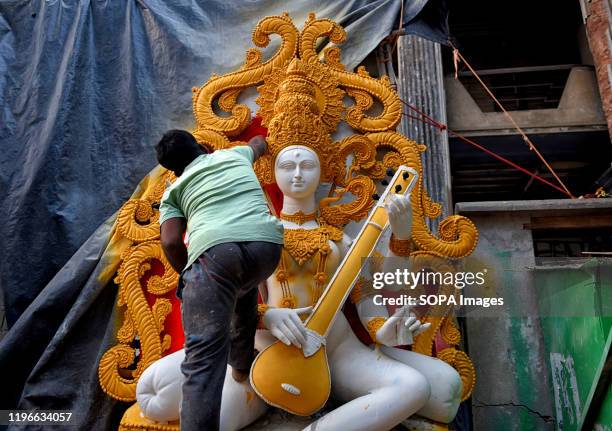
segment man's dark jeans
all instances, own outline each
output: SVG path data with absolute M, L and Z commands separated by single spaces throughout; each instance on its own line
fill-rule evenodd
M 182 275 L 184 286 L 182 293 L 182 314 L 185 337 L 185 359 L 181 366 L 181 370 L 185 377 L 182 389 L 183 395 L 180 414 L 180 426 L 182 431 L 219 430 L 222 392 L 227 363 L 238 370 L 248 370 L 253 362 L 254 340 L 257 324 L 257 286 L 274 272 L 280 258 L 282 245 L 266 242 L 255 241 L 224 243 L 214 246 L 205 251 Z

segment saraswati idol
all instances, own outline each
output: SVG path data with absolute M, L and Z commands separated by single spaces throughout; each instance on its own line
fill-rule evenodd
M 394 131 L 401 117 L 401 102 L 386 77 L 373 78 L 362 68 L 356 74 L 343 69 L 336 46 L 324 50 L 322 60 L 315 49 L 318 39 L 325 37 L 339 45 L 346 37 L 342 28 L 332 21 L 310 16 L 300 33 L 287 15 L 263 18 L 254 31 L 253 40 L 259 47 L 268 44 L 268 34 L 277 33 L 283 41 L 276 55 L 263 63 L 259 51 L 249 50 L 243 69 L 215 78 L 194 91 L 195 135 L 201 143 L 218 149 L 242 143 L 230 140 L 248 128 L 252 116 L 247 106 L 238 104 L 238 97 L 247 87 L 258 86 L 258 114 L 268 131 L 269 152 L 256 163 L 255 170 L 264 188 L 274 184 L 282 191 L 282 207 L 278 215 L 285 226 L 285 245 L 278 268 L 261 289 L 260 320 L 255 343 L 260 353 L 252 367 L 250 381 L 236 382 L 228 371 L 222 396 L 221 429 L 236 430 L 256 421 L 272 404 L 297 415 L 311 415 L 324 406 L 330 396 L 334 401 L 304 429 L 331 430 L 387 430 L 414 415 L 429 419 L 430 426 L 442 429 L 455 417 L 460 401 L 470 395 L 476 377 L 468 357 L 456 347 L 461 339 L 449 309 L 433 307 L 419 314 L 408 306 L 392 310 L 372 300 L 377 292 L 362 267 L 362 258 L 376 256 L 384 269 L 387 260 L 409 269 L 452 267 L 454 261 L 470 254 L 476 246 L 477 232 L 473 224 L 462 216 L 451 216 L 441 221 L 438 236 L 429 231 L 425 219 L 440 216 L 440 206 L 429 198 L 423 186 L 420 155 L 426 148 Z M 181 375 L 180 365 L 185 353 L 180 350 L 151 363 L 140 375 L 136 389 L 137 404 L 127 411 L 121 429 L 178 429 Z M 342 121 L 352 131 L 345 138 L 333 140 Z M 341 308 L 349 298 L 355 317 L 350 323 Z M 446 294 L 455 294 L 453 286 L 436 286 Z M 215 103 L 230 115 L 220 116 L 212 109 Z M 375 102 L 380 106 L 378 115 L 369 113 Z M 304 324 L 306 336 L 301 338 L 296 329 Z M 359 325 L 367 340 L 358 339 Z

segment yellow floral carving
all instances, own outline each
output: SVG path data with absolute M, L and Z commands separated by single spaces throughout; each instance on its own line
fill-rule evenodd
M 409 256 L 413 250 L 412 240 L 410 239 L 403 240 L 397 239 L 392 233 L 389 243 L 389 248 L 395 255 L 400 256 Z
M 456 326 L 451 316 L 447 316 L 441 326 L 440 330 L 440 334 L 444 342 L 450 345 L 458 345 L 461 341 L 461 334 L 459 330 Z
M 162 332 L 164 327 L 164 322 L 167 316 L 172 310 L 171 301 L 165 298 L 157 298 L 154 303 L 152 307 L 152 311 L 155 318 L 156 318 L 157 328 L 159 332 Z
M 344 91 L 338 87 L 338 81 L 324 68 L 311 66 L 297 59 L 293 59 L 287 67 L 275 69 L 264 81 L 264 85 L 258 87 L 259 95 L 257 102 L 260 106 L 259 114 L 262 118 L 262 124 L 270 129 L 274 127 L 272 120 L 282 114 L 293 109 L 293 101 L 305 103 L 295 107 L 295 113 L 288 112 L 288 117 L 296 115 L 301 111 L 309 117 L 307 122 L 299 126 L 304 128 L 305 142 L 309 142 L 320 133 L 327 134 L 334 131 L 342 117 Z M 270 142 L 270 152 L 274 158 L 283 147 L 292 144 L 284 141 L 282 136 Z M 321 145 L 316 150 L 322 159 L 323 155 L 329 152 L 331 148 L 323 142 L 314 142 L 309 145 Z M 320 118 L 320 125 L 314 124 L 313 120 Z
M 346 187 L 335 191 L 335 196 L 322 199 L 320 203 L 320 212 L 322 217 L 328 224 L 343 228 L 349 221 L 358 221 L 367 216 L 374 204 L 372 197 L 376 190 L 373 182 L 370 178 L 360 175 L 351 179 Z M 347 192 L 357 197 L 355 200 L 343 204 L 331 205 L 341 199 Z
M 350 293 L 349 298 L 353 304 L 358 305 L 365 297 L 380 293 L 380 291 L 373 288 L 371 282 L 368 282 L 364 277 L 359 277 L 355 283 Z
M 121 209 L 117 217 L 117 227 L 124 237 L 132 241 L 137 242 L 149 240 L 153 240 L 159 238 L 159 226 L 157 222 L 159 217 L 158 211 L 153 209 L 150 201 L 142 199 L 133 199 L 126 202 Z
M 367 326 L 367 330 L 372 340 L 372 341 L 376 342 L 376 334 L 379 329 L 383 326 L 387 319 L 383 317 L 373 317 L 368 321 Z
M 142 415 L 143 413 L 138 404 L 136 403 L 129 407 L 122 418 L 118 431 L 141 431 L 145 430 L 154 431 L 180 431 L 179 421 L 172 421 L 169 423 L 154 423 Z
M 171 341 L 169 334 L 163 334 L 164 322 L 171 309 L 170 300 L 163 298 L 157 298 L 153 306 L 149 306 L 141 282 L 142 277 L 151 269 L 151 260 L 157 260 L 162 263 L 164 270 L 162 275 L 154 275 L 149 278 L 146 289 L 154 295 L 163 295 L 176 287 L 178 276 L 171 267 L 162 250 L 159 240 L 158 206 L 167 184 L 176 178 L 171 173 L 167 172 L 158 177 L 155 183 L 149 185 L 140 198 L 127 201 L 119 212 L 116 223 L 116 230 L 118 237 L 113 241 L 124 240 L 131 242 L 121 255 L 120 263 L 114 281 L 119 287 L 117 306 L 123 308 L 123 320 L 117 335 L 118 344 L 112 347 L 103 354 L 98 366 L 98 374 L 101 387 L 109 396 L 122 401 L 134 401 L 137 380 L 147 366 L 162 356 L 163 352 L 170 347 Z M 132 345 L 136 339 L 139 345 L 138 350 Z
M 257 329 L 266 329 L 263 318 L 266 312 L 270 307 L 269 305 L 265 304 L 258 304 L 257 312 L 258 316 L 258 322 Z
M 221 77 L 213 76 L 200 89 L 194 89 L 193 100 L 193 108 L 196 120 L 197 130 L 208 129 L 231 137 L 240 134 L 248 125 L 251 119 L 250 109 L 245 105 L 236 104 L 237 96 L 236 92 L 261 83 L 264 77 L 269 75 L 275 67 L 281 67 L 296 54 L 299 34 L 288 15 L 268 17 L 261 20 L 253 32 L 252 39 L 255 45 L 259 47 L 266 47 L 270 41 L 270 35 L 275 34 L 280 36 L 282 41 L 278 50 L 269 61 L 261 63 L 261 54 L 253 48 L 247 52 L 247 57 L 244 67 L 238 71 L 227 74 Z M 217 115 L 214 111 L 213 103 L 227 91 L 233 91 L 232 97 L 226 97 L 222 108 L 232 114 L 226 117 Z
M 379 100 L 383 108 L 381 113 L 375 117 L 370 117 L 364 113 L 370 106 L 360 100 L 346 112 L 346 121 L 355 129 L 362 132 L 376 132 L 394 129 L 401 119 L 402 109 L 401 102 L 397 94 L 392 88 L 389 79 L 385 76 L 379 79 L 371 78 L 364 70 L 360 73 L 345 72 L 343 67 L 339 67 L 339 62 L 332 61 L 331 66 L 320 62 L 316 47 L 317 41 L 321 38 L 328 37 L 332 43 L 341 44 L 346 38 L 346 34 L 340 25 L 329 19 L 317 19 L 311 13 L 300 36 L 300 49 L 299 54 L 301 59 L 310 64 L 320 64 L 336 77 L 342 87 L 351 92 L 350 96 L 355 94 L 372 96 Z M 327 50 L 327 57 L 339 57 L 339 50 Z
M 136 334 L 134 324 L 129 315 L 130 314 L 124 315 L 124 320 L 122 325 L 117 334 L 117 340 L 122 343 L 126 344 L 131 342 L 135 338 Z
M 310 214 L 306 214 L 300 211 L 294 214 L 286 214 L 281 211 L 280 215 L 280 219 L 289 221 L 299 225 L 301 225 L 308 221 L 312 221 L 316 220 L 316 211 Z
M 441 221 L 439 230 L 441 239 L 431 233 L 425 221 L 426 211 L 433 212 L 431 201 L 426 194 L 423 184 L 423 174 L 420 153 L 424 151 L 423 147 L 395 132 L 368 133 L 368 138 L 375 143 L 377 149 L 384 149 L 397 153 L 402 163 L 417 170 L 419 176 L 418 181 L 411 194 L 411 202 L 413 210 L 413 223 L 412 238 L 420 249 L 440 257 L 459 258 L 464 257 L 472 253 L 476 246 L 478 238 L 478 232 L 474 224 L 464 216 L 452 215 Z M 376 176 L 381 175 L 387 166 L 382 163 L 378 163 L 369 171 Z
M 297 303 L 297 298 L 293 295 L 285 295 L 279 300 L 278 305 L 279 308 L 292 308 L 290 309 L 296 308 L 298 301 Z
M 164 278 L 158 275 L 152 275 L 149 279 L 147 283 L 147 290 L 151 293 L 157 295 L 163 295 L 173 290 L 176 286 L 172 284 L 168 284 L 164 279 Z M 166 259 L 164 254 L 164 256 L 164 262 Z
M 323 225 L 318 228 L 306 230 L 307 229 L 284 229 L 284 248 L 299 265 L 302 265 L 321 250 L 328 251 L 328 240 L 337 241 L 342 240 L 342 231 L 334 226 L 327 225 Z

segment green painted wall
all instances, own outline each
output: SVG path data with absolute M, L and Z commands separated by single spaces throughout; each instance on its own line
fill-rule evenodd
M 553 384 L 552 393 L 555 404 L 555 413 L 558 429 L 569 430 L 577 430 L 586 411 L 590 404 L 592 392 L 601 372 L 602 356 L 607 354 L 607 345 L 612 325 L 612 260 L 592 259 L 582 265 L 568 268 L 535 269 L 534 274 L 542 326 Z M 609 389 L 608 394 L 599 412 L 596 429 L 603 431 L 612 431 L 612 393 Z

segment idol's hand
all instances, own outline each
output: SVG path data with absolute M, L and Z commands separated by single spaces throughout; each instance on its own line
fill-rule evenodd
M 313 307 L 309 307 L 293 309 L 287 308 L 268 308 L 263 317 L 263 322 L 265 327 L 270 330 L 271 334 L 282 342 L 287 345 L 293 344 L 295 347 L 302 348 L 306 343 L 306 339 L 307 335 L 305 326 L 299 316 L 301 314 L 307 314 L 311 312 Z
M 399 195 L 391 193 L 386 200 L 384 204 L 386 211 L 387 211 L 392 232 L 397 239 L 404 240 L 410 239 L 412 226 L 412 209 L 409 194 L 405 195 Z
M 431 326 L 431 323 L 422 324 L 418 319 L 415 313 L 411 310 L 411 306 L 407 305 L 396 310 L 394 314 L 386 321 L 376 333 L 376 341 L 387 346 L 392 347 L 400 345 L 408 345 L 413 343 L 413 338 L 425 331 Z

